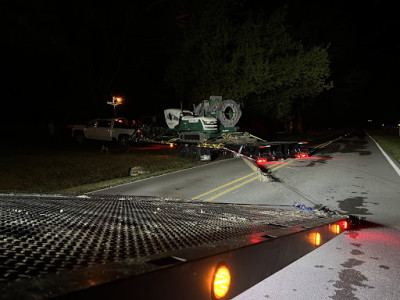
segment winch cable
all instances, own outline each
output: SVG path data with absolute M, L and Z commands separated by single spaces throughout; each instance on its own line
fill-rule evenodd
M 287 183 L 278 180 L 271 175 L 270 175 L 273 179 L 274 180 L 270 181 L 273 186 L 285 197 L 290 200 L 294 202 L 293 206 L 303 210 L 307 210 L 310 211 L 310 209 L 314 212 L 316 211 L 327 214 L 331 215 L 334 214 L 342 214 L 340 211 L 331 209 L 322 204 L 319 204 L 314 201 L 308 196 L 301 192 L 297 189 Z M 299 196 L 313 205 L 313 207 L 308 207 L 305 205 L 300 202 L 302 201 L 296 201 L 281 188 L 278 184 L 280 184 L 286 188 L 290 190 Z

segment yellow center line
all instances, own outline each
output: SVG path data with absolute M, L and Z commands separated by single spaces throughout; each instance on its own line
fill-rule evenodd
M 228 193 L 245 185 L 259 178 L 259 177 L 258 173 L 257 176 L 255 176 L 246 181 L 232 187 L 215 195 L 204 200 L 206 201 L 212 201 Z M 236 182 L 240 181 L 257 173 L 258 172 L 255 172 L 243 177 L 236 180 L 207 192 L 192 199 L 197 199 L 201 197 L 212 193 L 232 184 Z M 280 165 L 269 170 L 272 171 L 276 170 L 278 169 L 295 161 L 293 160 L 292 160 L 288 162 Z
M 254 172 L 250 174 L 235 180 L 221 186 L 207 192 L 197 196 L 191 199 L 195 200 L 212 193 L 217 191 L 223 188 L 233 184 L 244 179 L 249 177 L 257 173 L 258 172 Z
M 320 149 L 318 148 L 323 148 L 341 139 L 343 137 L 341 137 L 334 139 L 334 140 L 326 142 L 322 144 L 316 146 L 313 148 Z
M 285 163 L 281 164 L 276 167 L 269 169 L 270 171 L 274 171 L 286 165 L 293 163 L 295 160 L 296 159 L 293 159 Z
M 241 187 L 242 186 L 247 184 L 259 178 L 259 177 L 258 173 L 256 176 L 248 180 L 230 188 L 213 196 L 209 198 L 205 199 L 205 201 L 212 201 L 217 198 L 226 194 L 236 189 Z
M 321 144 L 313 148 L 319 148 L 317 149 L 322 148 L 323 148 L 329 145 L 330 143 L 331 145 L 331 142 L 328 142 Z

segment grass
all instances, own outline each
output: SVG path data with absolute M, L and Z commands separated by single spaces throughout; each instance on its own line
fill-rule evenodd
M 391 134 L 377 131 L 370 132 L 370 134 L 374 139 L 376 140 L 383 149 L 399 162 L 400 162 L 400 137 L 398 134 L 394 133 Z
M 205 163 L 180 158 L 177 149 L 169 149 L 168 147 L 135 149 L 125 152 L 115 147 L 111 149 L 109 154 L 100 153 L 100 147 L 96 145 L 87 145 L 83 147 L 58 145 L 58 146 L 51 145 L 49 146 L 29 146 L 24 149 L 20 147 L 14 147 L 4 150 L 0 154 L 0 190 L 7 191 L 46 192 L 81 193 L 116 185 L 195 166 Z M 136 176 L 129 176 L 128 169 L 134 167 L 144 173 Z
M 0 191 L 18 191 L 48 193 L 83 193 L 167 173 L 204 164 L 204 162 L 183 159 L 179 157 L 177 148 L 170 149 L 166 146 L 160 147 L 153 147 L 131 148 L 128 152 L 124 152 L 116 146 L 111 146 L 109 154 L 101 153 L 99 144 L 89 143 L 85 145 L 74 145 L 66 143 L 50 143 L 42 145 L 36 145 L 28 144 L 0 148 Z M 379 144 L 398 161 L 400 161 L 400 136 L 385 134 L 379 132 L 370 133 Z M 333 133 L 329 133 L 304 136 L 304 140 L 313 140 Z M 143 173 L 136 176 L 130 176 L 128 172 L 129 168 L 136 168 Z M 288 138 L 291 139 L 299 139 L 299 136 Z
M 99 144 L 87 142 L 83 145 L 70 144 L 66 139 L 51 142 L 43 140 L 41 144 L 23 143 L 25 144 L 10 145 L 0 148 L 0 191 L 17 191 L 41 193 L 70 193 L 75 194 L 88 192 L 138 180 L 204 164 L 205 162 L 195 161 L 180 158 L 176 147 L 171 150 L 168 146 L 152 147 L 131 147 L 129 151 L 125 152 L 116 145 L 108 145 L 110 150 L 108 154 L 101 153 Z M 131 177 L 128 173 L 129 168 L 134 168 L 144 173 Z

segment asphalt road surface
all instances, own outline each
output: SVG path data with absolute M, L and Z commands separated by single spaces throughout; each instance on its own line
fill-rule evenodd
M 400 184 L 399 167 L 397 163 L 390 163 L 372 139 L 365 135 L 353 135 L 322 145 L 307 159 L 292 159 L 269 165 L 273 178 L 267 181 L 256 172 L 249 163 L 242 159 L 230 159 L 194 168 L 95 192 L 101 194 L 146 195 L 180 197 L 208 201 L 236 203 L 259 204 L 292 208 L 295 202 L 311 207 L 321 204 L 333 210 L 366 218 L 367 221 L 362 229 L 349 230 L 278 272 L 235 298 L 240 299 L 400 299 Z

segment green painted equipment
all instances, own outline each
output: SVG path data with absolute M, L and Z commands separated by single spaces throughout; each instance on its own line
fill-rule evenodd
M 222 96 L 211 96 L 209 100 L 204 100 L 194 108 L 193 112 L 187 110 L 177 109 L 166 109 L 164 112 L 166 122 L 169 128 L 179 133 L 181 140 L 201 141 L 205 139 L 220 137 L 223 134 L 235 132 L 240 128 L 235 126 L 238 122 L 242 113 L 239 104 L 232 100 L 222 100 Z

